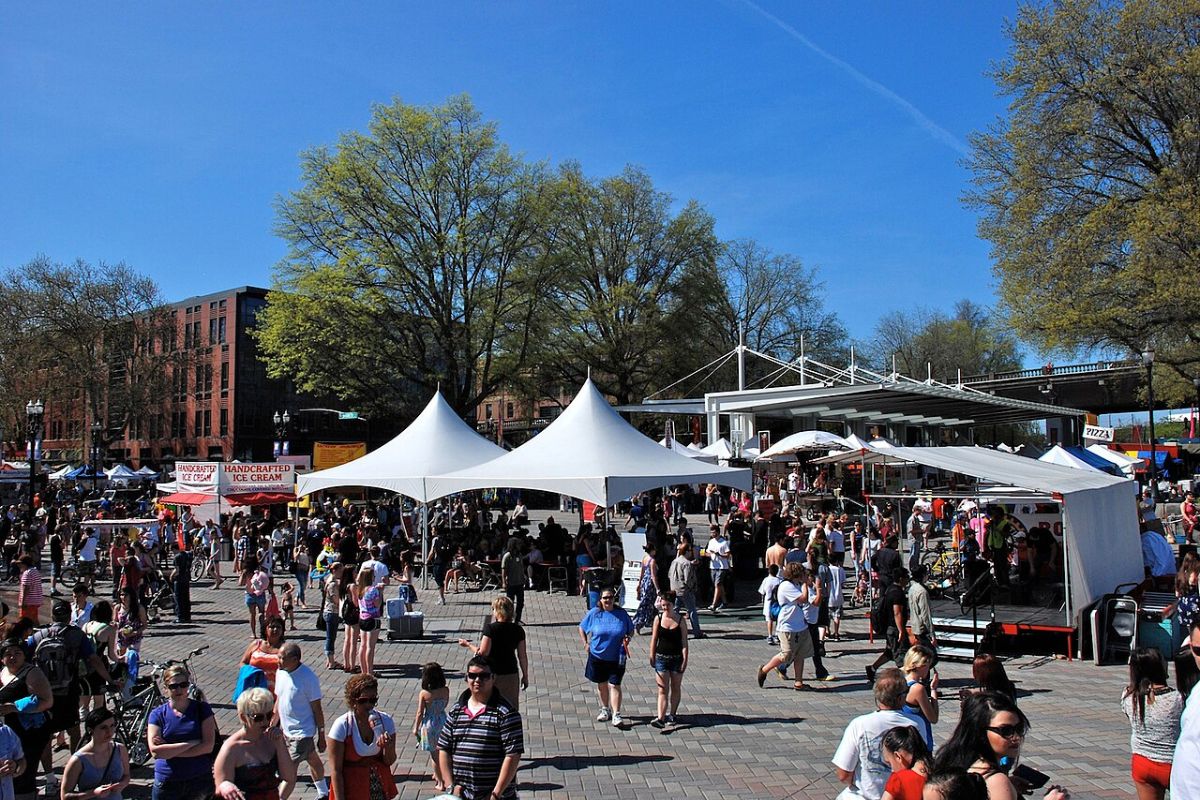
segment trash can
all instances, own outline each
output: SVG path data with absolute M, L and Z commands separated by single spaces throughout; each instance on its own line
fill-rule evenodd
M 220 560 L 223 561 L 229 562 L 233 561 L 234 551 L 234 547 L 232 539 L 223 536 L 220 543 Z

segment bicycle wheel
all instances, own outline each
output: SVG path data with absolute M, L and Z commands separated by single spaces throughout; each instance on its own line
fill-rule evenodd
M 208 565 L 207 559 L 201 558 L 194 558 L 192 565 L 191 574 L 193 580 L 198 580 L 204 577 L 207 571 Z
M 59 581 L 67 586 L 74 586 L 78 579 L 78 571 L 76 567 L 70 566 L 64 566 L 61 571 Z

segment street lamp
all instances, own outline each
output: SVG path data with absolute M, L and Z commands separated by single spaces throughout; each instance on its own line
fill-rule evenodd
M 1146 368 L 1147 374 L 1148 403 L 1149 409 L 1150 464 L 1150 478 L 1151 500 L 1157 504 L 1157 468 L 1154 417 L 1153 368 L 1155 353 L 1153 347 L 1147 347 L 1141 354 L 1142 362 Z
M 97 486 L 97 473 L 101 455 L 101 448 L 99 442 L 99 437 L 103 427 L 101 421 L 97 418 L 92 423 L 90 427 L 91 433 L 91 454 L 92 476 L 92 493 L 95 494 Z
M 291 418 L 289 411 L 285 409 L 282 413 L 278 411 L 274 412 L 273 419 L 275 429 L 274 456 L 289 455 L 290 445 L 288 438 L 290 430 Z
M 40 399 L 30 401 L 26 404 L 28 444 L 27 452 L 29 468 L 29 497 L 28 512 L 29 522 L 32 523 L 34 518 L 34 498 L 36 491 L 36 462 L 44 410 L 44 403 Z

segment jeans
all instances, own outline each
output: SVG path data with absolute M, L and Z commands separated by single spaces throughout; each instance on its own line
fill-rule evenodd
M 173 588 L 173 592 L 175 604 L 175 612 L 176 620 L 181 623 L 189 623 L 191 619 L 190 576 L 185 578 L 175 581 Z
M 522 619 L 522 615 L 524 604 L 524 595 L 525 591 L 523 586 L 507 587 L 505 594 L 514 603 L 515 611 L 514 621 L 520 623 Z
M 332 657 L 335 651 L 335 645 L 340 617 L 338 614 L 325 612 L 323 615 L 326 625 L 325 636 L 325 652 L 328 657 Z
M 690 590 L 684 589 L 677 592 L 675 604 L 675 608 L 678 613 L 683 613 L 685 608 L 691 623 L 691 635 L 698 638 L 701 634 L 698 611 L 696 604 L 695 593 Z
M 151 800 L 202 800 L 212 796 L 214 789 L 213 780 L 211 774 L 205 774 L 192 779 L 181 779 L 162 781 L 154 781 L 152 787 Z
M 297 586 L 297 596 L 300 603 L 305 605 L 306 601 L 305 593 L 306 587 L 309 577 L 307 572 L 298 571 L 293 573 Z

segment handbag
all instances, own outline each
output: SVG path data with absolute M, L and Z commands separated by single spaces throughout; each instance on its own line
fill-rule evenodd
M 348 625 L 355 625 L 358 621 L 358 609 L 348 594 L 343 600 L 340 606 L 340 615 L 344 623 Z
M 327 624 L 324 613 L 318 612 L 316 620 L 316 629 L 322 631 L 327 631 Z

